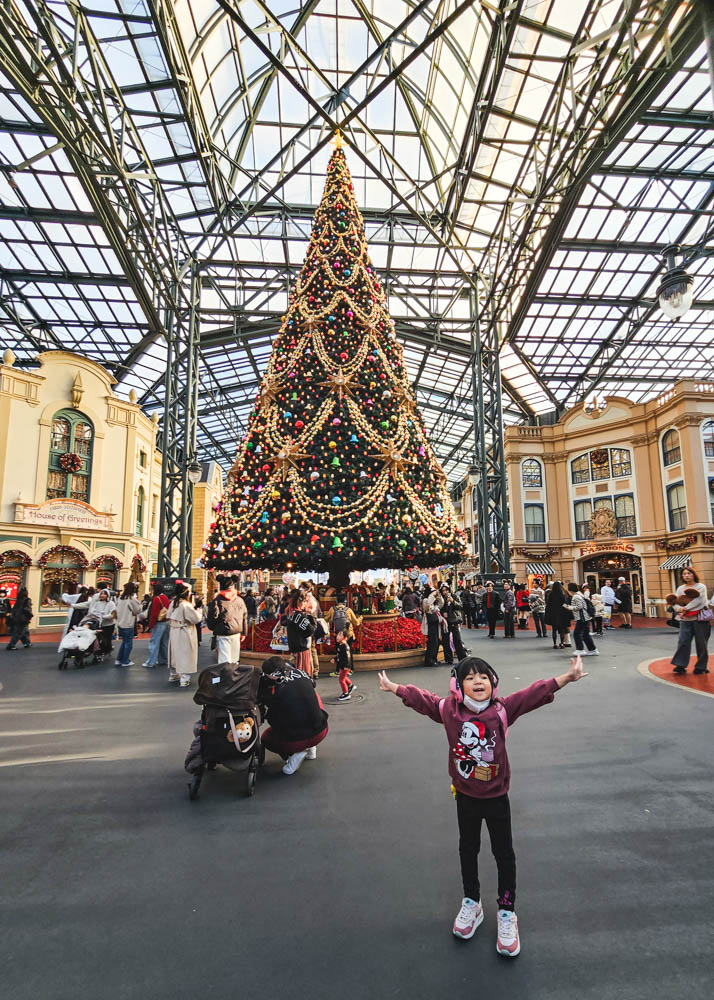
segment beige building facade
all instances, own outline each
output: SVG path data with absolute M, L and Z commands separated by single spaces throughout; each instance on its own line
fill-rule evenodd
M 161 487 L 161 454 L 156 450 L 157 421 L 143 414 L 133 391 L 126 400 L 113 393 L 114 378 L 100 365 L 75 353 L 48 350 L 38 356 L 39 366 L 28 371 L 15 368 L 12 352 L 6 352 L 0 370 L 0 583 L 12 600 L 19 586 L 26 585 L 36 613 L 30 627 L 47 631 L 63 623 L 68 610 L 60 601 L 61 593 L 73 593 L 81 584 L 119 589 L 130 579 L 136 581 L 143 596 L 156 569 Z M 203 468 L 208 480 L 195 486 L 193 562 L 200 558 L 204 524 L 211 516 L 211 507 L 221 492 L 221 469 L 211 462 Z M 197 585 L 205 587 L 204 572 L 196 568 Z
M 535 577 L 589 583 L 599 589 L 606 579 L 624 576 L 632 587 L 634 611 L 654 617 L 665 617 L 665 596 L 679 583 L 681 567 L 693 564 L 710 590 L 714 584 L 714 383 L 685 380 L 658 398 L 640 405 L 614 396 L 588 407 L 576 406 L 552 426 L 509 426 L 505 435 L 511 533 L 511 566 L 518 582 Z

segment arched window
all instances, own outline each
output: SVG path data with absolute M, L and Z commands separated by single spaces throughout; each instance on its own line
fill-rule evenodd
M 93 426 L 86 416 L 76 410 L 62 410 L 54 416 L 52 423 L 48 469 L 47 499 L 62 498 L 70 498 L 89 502 L 93 445 Z
M 542 488 L 542 469 L 540 463 L 534 459 L 525 459 L 522 464 L 522 485 L 526 488 Z
M 143 486 L 139 486 L 137 494 L 136 523 L 136 533 L 139 537 L 143 536 L 144 522 L 145 496 L 145 492 Z
M 544 508 L 542 504 L 526 504 L 524 508 L 525 532 L 525 538 L 527 542 L 546 542 L 545 531 Z
M 684 529 L 687 523 L 687 513 L 685 493 L 683 483 L 679 483 L 668 487 L 667 492 L 668 511 L 669 515 L 670 530 L 673 531 Z
M 102 559 L 97 567 L 96 580 L 96 586 L 98 589 L 104 587 L 111 589 L 116 589 L 116 584 L 117 570 L 116 561 L 108 558 Z
M 60 596 L 64 593 L 73 594 L 77 592 L 82 579 L 83 568 L 88 564 L 71 547 L 66 549 L 58 546 L 51 551 L 49 559 L 43 564 L 40 605 L 46 609 L 66 610 L 66 606 L 62 604 Z
M 661 444 L 662 448 L 663 463 L 665 467 L 681 462 L 681 452 L 679 436 L 678 432 L 674 429 L 670 429 L 663 435 Z
M 621 537 L 633 536 L 637 535 L 634 500 L 631 494 L 618 496 L 615 499 L 615 513 L 617 524 L 617 536 Z
M 576 484 L 581 483 L 586 483 L 590 481 L 590 465 L 589 452 L 572 460 L 571 465 L 571 471 L 572 483 Z
M 702 433 L 704 445 L 705 456 L 709 458 L 714 458 L 714 420 L 708 420 L 703 423 L 702 428 Z

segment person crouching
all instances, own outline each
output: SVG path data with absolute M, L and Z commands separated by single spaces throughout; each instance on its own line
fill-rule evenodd
M 316 759 L 316 746 L 322 742 L 328 733 L 327 714 L 308 674 L 275 655 L 265 660 L 262 665 L 263 675 L 259 692 L 259 700 L 266 708 L 269 727 L 260 735 L 264 747 L 284 759 L 283 774 L 294 775 L 305 759 Z

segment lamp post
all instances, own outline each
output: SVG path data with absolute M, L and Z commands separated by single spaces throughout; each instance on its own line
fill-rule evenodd
M 201 481 L 202 473 L 202 468 L 195 456 L 187 467 L 187 473 L 189 481 L 194 485 Z
M 692 304 L 693 294 L 693 279 L 682 266 L 677 265 L 676 258 L 681 252 L 679 245 L 673 244 L 665 248 L 663 253 L 667 266 L 667 270 L 662 279 L 657 291 L 659 303 L 662 310 L 669 319 L 676 321 L 686 313 Z

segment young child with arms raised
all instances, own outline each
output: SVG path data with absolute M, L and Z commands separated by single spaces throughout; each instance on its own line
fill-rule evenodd
M 502 698 L 497 697 L 498 676 L 490 665 L 478 657 L 467 656 L 452 670 L 451 695 L 445 699 L 412 685 L 398 685 L 390 681 L 384 671 L 379 674 L 380 690 L 397 694 L 406 706 L 444 726 L 449 744 L 448 768 L 456 801 L 464 898 L 453 926 L 453 935 L 465 939 L 471 938 L 483 920 L 478 871 L 478 858 L 482 821 L 486 821 L 498 874 L 498 915 L 497 952 L 508 957 L 515 957 L 521 950 L 515 909 L 516 860 L 513 848 L 509 797 L 510 769 L 505 743 L 508 728 L 522 715 L 552 702 L 557 690 L 584 677 L 580 656 L 570 660 L 570 671 L 552 679 L 538 681 L 524 689 Z

